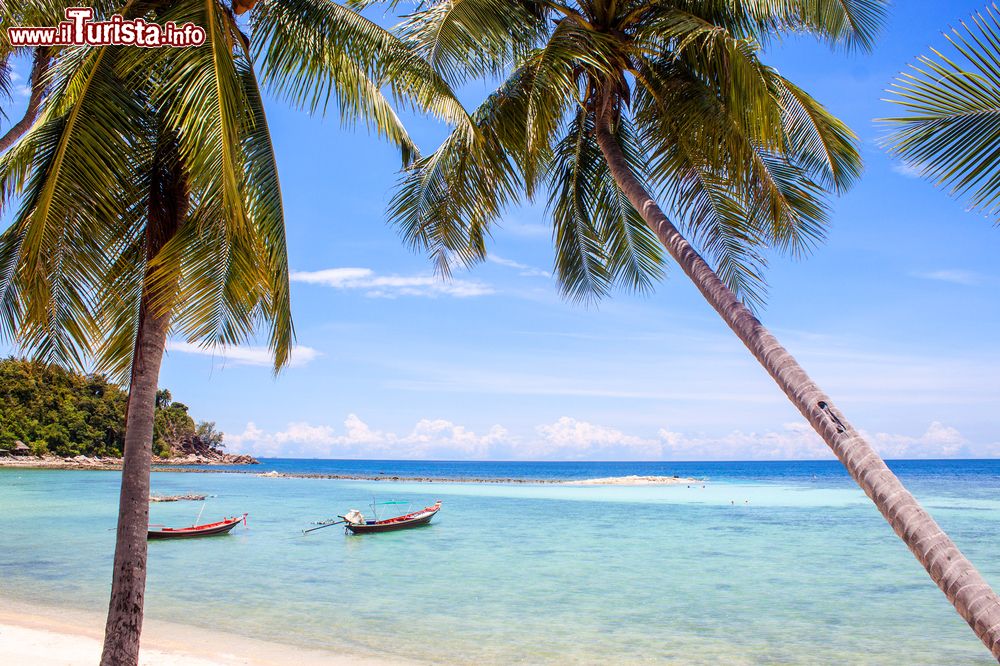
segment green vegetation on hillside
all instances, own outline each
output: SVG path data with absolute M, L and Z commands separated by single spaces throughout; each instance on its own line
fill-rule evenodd
M 101 375 L 85 375 L 69 371 L 57 365 L 11 358 L 0 359 L 0 449 L 11 449 L 18 439 L 27 444 L 36 455 L 51 453 L 60 456 L 120 456 L 124 440 L 127 393 Z M 212 422 L 195 423 L 184 404 L 173 401 L 169 390 L 157 392 L 153 452 L 161 456 L 192 452 L 205 448 L 221 449 L 223 436 Z

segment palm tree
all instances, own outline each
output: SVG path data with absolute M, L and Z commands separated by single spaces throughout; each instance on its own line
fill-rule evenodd
M 452 84 L 476 77 L 499 77 L 500 85 L 472 115 L 474 127 L 459 125 L 437 150 L 406 169 L 389 214 L 413 247 L 430 253 L 443 273 L 455 259 L 470 265 L 484 258 L 490 226 L 520 197 L 546 190 L 556 249 L 555 269 L 562 292 L 571 299 L 598 299 L 616 286 L 647 291 L 661 275 L 665 249 L 833 451 L 994 656 L 1000 656 L 1000 601 L 979 573 L 897 479 L 876 452 L 752 312 L 763 299 L 762 271 L 768 251 L 802 254 L 823 237 L 828 212 L 827 193 L 844 191 L 862 171 L 854 134 L 807 93 L 760 60 L 761 45 L 783 34 L 804 32 L 849 48 L 869 49 L 883 20 L 886 3 L 881 0 L 460 0 L 439 0 L 403 21 L 402 33 Z M 666 202 L 672 221 L 656 199 Z
M 0 138 L 0 152 L 5 151 L 19 139 L 35 121 L 44 93 L 44 83 L 50 62 L 47 48 L 40 47 L 33 49 L 32 60 L 33 64 L 29 78 L 29 99 L 23 116 L 9 128 Z M 0 63 L 0 90 L 9 97 L 10 81 L 8 61 L 5 57 Z
M 96 2 L 99 17 L 116 13 L 158 22 L 194 23 L 206 29 L 207 41 L 201 48 L 66 47 L 49 54 L 52 62 L 37 121 L 0 159 L 0 205 L 20 201 L 11 225 L 0 237 L 0 335 L 47 360 L 79 368 L 88 363 L 129 383 L 129 393 L 114 571 L 102 664 L 137 664 L 147 564 L 146 536 L 154 411 L 159 370 L 169 331 L 205 345 L 236 345 L 265 329 L 276 372 L 287 362 L 293 343 L 283 211 L 276 165 L 257 76 L 294 105 L 309 111 L 324 110 L 332 95 L 345 122 L 363 122 L 400 147 L 405 164 L 416 151 L 394 110 L 392 100 L 456 121 L 465 115 L 439 76 L 390 33 L 346 7 L 324 0 L 284 0 L 256 5 L 244 25 L 234 12 L 250 9 L 247 1 L 231 7 L 216 0 Z M 55 25 L 68 2 L 45 1 L 34 25 Z
M 10 100 L 12 84 L 10 61 L 14 56 L 31 54 L 32 66 L 28 81 L 29 99 L 22 117 L 12 124 L 0 138 L 0 154 L 12 146 L 31 126 L 36 120 L 44 93 L 51 59 L 49 55 L 50 49 L 43 47 L 15 47 L 4 40 L 0 40 L 0 94 Z M 41 0 L 37 3 L 20 5 L 16 7 L 5 6 L 0 1 L 0 14 L 4 26 L 19 25 L 38 25 L 37 21 L 46 18 L 51 12 L 52 6 L 47 6 L 50 0 Z
M 931 178 L 940 186 L 949 186 L 951 195 L 967 198 L 970 207 L 996 219 L 1000 213 L 1000 155 L 996 150 L 1000 129 L 997 116 L 1000 106 L 1000 10 L 994 5 L 972 16 L 969 23 L 962 22 L 961 29 L 952 29 L 945 37 L 954 52 L 950 56 L 934 48 L 931 55 L 922 56 L 890 86 L 891 101 L 903 107 L 907 115 L 887 119 L 895 128 L 885 141 L 891 152 L 902 158 L 907 165 L 922 175 Z

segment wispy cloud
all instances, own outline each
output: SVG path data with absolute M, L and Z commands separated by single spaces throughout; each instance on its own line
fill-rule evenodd
M 341 290 L 352 290 L 363 291 L 365 296 L 377 298 L 393 298 L 403 296 L 433 297 L 442 295 L 462 298 L 482 296 L 496 293 L 491 286 L 475 281 L 456 279 L 447 279 L 431 275 L 400 276 L 396 275 L 378 275 L 370 268 L 344 267 L 312 271 L 294 271 L 290 273 L 290 279 L 295 282 L 321 285 Z
M 909 178 L 919 179 L 923 175 L 922 170 L 919 166 L 902 163 L 895 163 L 891 168 L 893 172 Z
M 940 281 L 967 286 L 975 286 L 979 285 L 983 282 L 984 276 L 972 271 L 957 269 L 943 269 L 934 271 L 914 273 L 915 277 L 931 280 Z
M 525 264 L 493 254 L 487 255 L 487 260 L 492 263 L 519 271 L 519 275 L 527 277 L 551 277 L 551 272 Z
M 221 364 L 260 366 L 269 367 L 273 365 L 273 357 L 269 349 L 262 346 L 244 345 L 221 348 L 215 347 L 207 347 L 180 340 L 169 340 L 166 347 L 168 351 L 214 357 Z M 293 348 L 289 362 L 289 367 L 301 367 L 308 364 L 320 356 L 320 352 L 312 348 L 300 345 Z

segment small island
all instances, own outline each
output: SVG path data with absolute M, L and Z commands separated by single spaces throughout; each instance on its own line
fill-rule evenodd
M 0 360 L 0 466 L 70 469 L 120 469 L 124 439 L 127 393 L 102 375 L 72 372 L 53 364 L 10 358 Z M 225 453 L 224 436 L 211 421 L 196 422 L 190 415 L 188 406 L 174 400 L 169 390 L 161 389 L 157 394 L 153 442 L 153 465 L 241 465 L 258 464 L 257 460 L 248 455 Z

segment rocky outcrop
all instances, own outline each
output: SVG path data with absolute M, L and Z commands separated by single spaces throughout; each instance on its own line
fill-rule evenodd
M 65 458 L 47 454 L 43 456 L 24 456 L 0 458 L 0 466 L 13 467 L 62 469 L 116 470 L 121 468 L 122 458 L 96 456 L 90 457 L 81 455 Z M 162 458 L 154 456 L 152 461 L 154 466 L 203 466 L 226 465 L 250 465 L 261 464 L 254 457 L 244 454 L 229 454 L 213 450 L 208 454 L 192 454 Z
M 260 464 L 258 460 L 249 455 L 225 453 L 212 449 L 198 453 L 184 453 L 165 458 L 154 457 L 153 465 L 253 465 Z
M 163 496 L 150 496 L 149 501 L 154 503 L 163 502 L 190 501 L 201 501 L 206 499 L 207 495 L 190 494 L 185 495 Z

